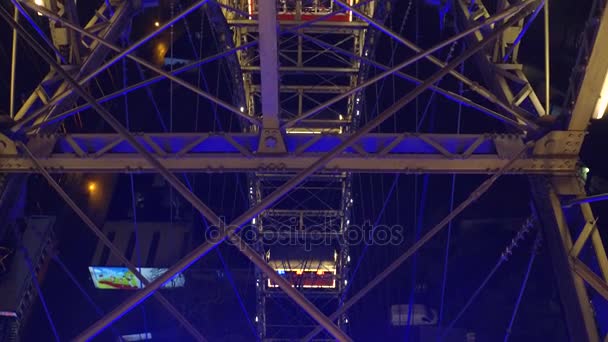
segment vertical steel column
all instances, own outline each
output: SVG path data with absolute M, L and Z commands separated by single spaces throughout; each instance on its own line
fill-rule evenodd
M 278 53 L 277 26 L 277 14 L 275 1 L 261 1 L 259 4 L 259 14 L 258 18 L 259 32 L 259 45 L 261 84 L 262 93 L 261 99 L 263 118 L 263 128 L 278 128 L 279 116 L 279 98 L 278 100 L 279 88 Z
M 277 28 L 277 18 L 276 1 L 260 1 L 258 5 L 259 46 L 260 64 L 261 90 L 262 122 L 261 137 L 258 149 L 261 152 L 285 152 L 285 145 L 279 127 L 279 116 L 280 112 L 279 99 L 279 68 L 278 51 Z
M 550 116 L 550 48 L 549 13 L 549 0 L 544 0 L 544 48 L 545 74 L 546 78 L 545 83 L 545 97 L 546 95 L 545 104 L 545 113 Z
M 11 62 L 10 89 L 10 94 L 9 114 L 10 118 L 13 118 L 15 114 L 14 110 L 15 100 L 15 89 L 16 75 L 17 53 L 17 44 L 18 38 L 16 29 L 13 29 L 12 42 Z M 18 22 L 19 14 L 19 10 L 15 5 L 14 12 L 14 18 L 15 22 Z
M 545 177 L 529 177 L 536 207 L 541 222 L 547 247 L 550 254 L 556 276 L 557 285 L 563 306 L 564 315 L 570 340 L 583 342 L 588 341 L 592 342 L 599 341 L 599 336 L 592 309 L 584 283 L 581 277 L 570 271 L 570 266 L 568 252 L 573 245 L 568 226 L 557 195 Z
M 581 34 L 581 47 L 578 53 L 577 64 L 572 72 L 566 100 L 564 107 L 571 110 L 571 116 L 568 129 L 578 131 L 585 130 L 589 124 L 590 119 L 602 117 L 608 105 L 608 96 L 601 92 L 608 82 L 608 2 L 604 0 L 592 0 L 590 15 L 584 30 Z

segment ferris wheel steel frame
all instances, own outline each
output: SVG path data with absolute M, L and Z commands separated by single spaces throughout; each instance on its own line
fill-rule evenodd
M 597 221 L 588 203 L 582 203 L 576 208 L 562 208 L 562 203 L 574 198 L 586 198 L 585 189 L 574 174 L 569 176 L 545 178 L 536 176 L 530 176 L 532 192 L 542 222 L 558 283 L 559 292 L 563 303 L 570 340 L 598 341 L 602 337 L 597 333 L 601 329 L 608 338 L 608 322 L 599 317 L 608 310 L 606 291 L 598 290 L 597 279 L 602 278 L 608 284 L 608 260 L 602 240 L 595 226 Z M 571 84 L 567 98 L 566 110 L 571 115 L 567 127 L 570 136 L 582 136 L 593 114 L 593 109 L 589 107 L 600 90 L 600 77 L 608 72 L 608 49 L 605 45 L 608 38 L 608 11 L 606 1 L 593 1 L 589 20 L 582 35 L 583 43 L 574 70 L 583 69 L 587 70 L 581 78 L 581 72 L 573 72 L 574 80 Z M 494 49 L 478 55 L 477 60 L 486 81 L 500 98 L 520 110 L 538 117 L 549 115 L 549 98 L 545 99 L 545 108 L 540 102 L 524 73 L 518 59 L 519 43 L 529 25 L 522 20 L 499 40 Z M 456 4 L 460 25 L 465 28 L 490 16 L 483 1 L 458 0 Z M 588 273 L 589 268 L 574 267 L 581 264 L 577 251 L 590 237 L 597 271 L 601 276 L 594 277 L 592 283 Z M 545 9 L 545 71 L 549 70 L 548 5 Z M 470 40 L 479 41 L 487 34 L 480 29 L 475 35 L 468 36 Z M 508 0 L 501 0 L 496 8 L 501 9 L 511 6 Z M 598 292 L 590 297 L 584 282 Z M 580 234 L 573 246 L 571 233 Z M 534 15 L 550 0 L 544 0 L 538 7 Z M 548 74 L 544 94 L 549 95 Z M 574 223 L 581 226 L 577 229 L 571 229 L 568 225 Z M 591 299 L 595 302 L 596 310 L 590 305 Z M 592 44 L 589 37 L 595 37 Z M 598 306 L 603 307 L 597 314 Z
M 76 61 L 84 63 L 83 68 L 76 74 L 66 71 L 61 64 L 48 55 L 39 44 L 30 38 L 10 14 L 2 9 L 2 16 L 20 35 L 18 36 L 40 53 L 52 67 L 53 72 L 41 83 L 46 84 L 59 80 L 54 71 L 64 79 L 52 96 L 43 91 L 35 91 L 16 117 L 19 120 L 25 116 L 27 121 L 18 121 L 14 134 L 36 123 L 35 118 L 52 118 L 65 113 L 78 96 L 84 98 L 119 133 L 110 138 L 110 142 L 103 148 L 93 152 L 93 157 L 89 156 L 89 149 L 80 147 L 67 137 L 61 148 L 77 155 L 82 161 L 93 160 L 112 151 L 125 140 L 136 152 L 140 161 L 122 161 L 108 172 L 137 171 L 129 167 L 138 164 L 148 164 L 149 170 L 161 173 L 174 188 L 213 224 L 224 229 L 218 241 L 207 242 L 198 247 L 159 278 L 155 280 L 86 330 L 76 340 L 88 340 L 151 295 L 162 296 L 156 291 L 165 282 L 186 268 L 228 238 L 267 276 L 335 338 L 344 342 L 351 339 L 332 321 L 338 316 L 328 317 L 320 311 L 305 296 L 276 272 L 259 253 L 259 250 L 243 241 L 237 233 L 242 226 L 257 217 L 308 177 L 324 169 L 333 159 L 352 147 L 357 155 L 354 164 L 380 151 L 367 151 L 353 145 L 395 112 L 427 89 L 432 89 L 437 80 L 450 73 L 500 108 L 530 131 L 538 127 L 534 123 L 534 115 L 543 115 L 538 99 L 528 85 L 515 96 L 508 96 L 510 89 L 504 86 L 504 79 L 509 77 L 504 73 L 485 74 L 492 85 L 493 80 L 503 86 L 495 87 L 493 92 L 486 90 L 453 69 L 473 54 L 483 55 L 483 50 L 497 38 L 499 47 L 495 47 L 495 51 L 509 52 L 515 63 L 517 51 L 504 49 L 505 42 L 513 41 L 512 29 L 508 38 L 505 32 L 515 25 L 521 32 L 523 19 L 539 6 L 540 1 L 527 0 L 515 7 L 505 0 L 502 14 L 510 13 L 501 19 L 507 19 L 503 25 L 494 25 L 493 21 L 473 22 L 481 17 L 470 17 L 470 11 L 460 7 L 460 13 L 464 22 L 472 26 L 479 25 L 473 32 L 476 40 L 462 55 L 446 65 L 429 55 L 438 48 L 423 51 L 415 46 L 410 46 L 417 54 L 413 62 L 421 58 L 435 59 L 434 63 L 443 68 L 394 104 L 390 108 L 357 130 L 355 127 L 323 154 L 308 157 L 310 162 L 299 163 L 299 166 L 290 168 L 293 178 L 289 178 L 265 197 L 259 196 L 252 199 L 252 206 L 229 224 L 224 222 L 170 172 L 172 163 L 179 163 L 179 159 L 188 156 L 191 148 L 203 142 L 208 136 L 199 137 L 190 142 L 190 149 L 183 145 L 178 152 L 154 143 L 153 140 L 142 141 L 123 127 L 115 118 L 81 87 L 105 68 L 125 57 L 135 58 L 136 63 L 147 65 L 133 56 L 126 56 L 138 46 L 171 25 L 168 23 L 125 50 L 112 45 L 111 40 L 86 33 L 96 44 L 91 45 L 99 49 L 102 45 L 120 53 L 99 69 L 92 65 L 100 65 L 106 52 L 94 59 L 79 60 L 77 33 L 84 34 L 74 26 L 67 36 L 71 37 L 70 54 Z M 584 192 L 574 176 L 576 170 L 576 157 L 582 144 L 584 126 L 580 122 L 588 122 L 579 111 L 574 113 L 571 121 L 577 123 L 565 132 L 553 132 L 542 138 L 542 145 L 531 142 L 524 144 L 520 138 L 501 141 L 499 156 L 492 169 L 485 171 L 494 175 L 490 179 L 495 179 L 509 170 L 520 157 L 526 159 L 531 148 L 534 156 L 539 156 L 538 173 L 559 174 L 561 169 L 557 166 L 549 170 L 543 165 L 545 157 L 548 160 L 565 154 L 562 165 L 564 170 L 571 170 L 570 176 L 537 179 L 531 183 L 536 192 L 546 194 L 535 196 L 540 207 L 545 207 L 538 210 L 557 222 L 553 225 L 545 223 L 545 233 L 553 242 L 549 242 L 565 306 L 566 321 L 569 324 L 569 334 L 581 341 L 600 341 L 591 305 L 584 284 L 591 286 L 608 301 L 608 260 L 596 224 L 597 219 L 593 214 L 589 203 L 576 204 L 585 223 L 579 237 L 572 242 L 561 204 L 565 198 L 584 197 Z M 286 136 L 281 130 L 277 89 L 280 87 L 279 72 L 298 71 L 278 67 L 278 58 L 263 59 L 259 70 L 255 68 L 241 68 L 245 72 L 261 72 L 265 76 L 259 89 L 252 86 L 250 90 L 261 91 L 271 101 L 261 107 L 271 114 L 265 118 L 266 112 L 261 116 L 260 132 L 256 128 L 247 129 L 257 145 L 239 148 L 233 144 L 229 151 L 240 158 L 263 159 L 255 153 L 265 149 L 266 154 L 285 153 L 284 144 Z M 2 136 L 2 141 L 7 142 L 0 152 L 0 158 L 12 158 L 8 164 L 0 161 L 0 170 L 4 172 L 42 173 L 52 185 L 53 181 L 49 172 L 66 172 L 66 169 L 61 170 L 62 163 L 68 162 L 68 158 L 61 159 L 54 151 L 56 141 L 62 141 L 59 137 L 45 138 L 53 143 L 44 145 L 44 139 L 35 138 L 26 146 L 17 134 Z M 237 107 L 226 103 L 225 107 L 246 121 L 259 123 L 256 106 L 251 99 L 245 98 L 245 103 L 238 103 Z M 272 34 L 272 25 L 265 27 L 260 25 L 260 34 L 267 35 L 261 39 L 260 50 L 265 54 L 274 54 L 273 46 L 278 48 L 278 33 Z M 381 30 L 403 43 L 404 39 L 344 1 L 335 1 L 367 23 Z M 590 240 L 601 275 L 600 277 L 577 257 L 583 245 Z M 605 39 L 601 31 L 595 39 L 590 65 L 603 58 L 608 59 Z M 423 135 L 416 137 L 434 148 L 435 153 L 447 159 L 456 158 L 463 153 L 456 153 Z M 590 96 L 595 90 L 592 82 L 584 80 L 579 88 L 579 96 Z M 193 86 L 185 86 L 199 95 L 221 105 L 224 103 Z M 233 166 L 234 171 L 248 170 L 255 172 L 260 168 L 258 163 Z M 180 15 L 171 19 L 172 24 L 207 1 L 198 2 Z M 110 20 L 127 20 L 130 15 L 120 11 L 113 11 Z M 159 79 L 167 78 L 183 83 L 178 78 L 157 68 L 152 70 L 161 75 Z M 276 18 L 272 12 L 277 10 L 272 7 L 259 6 L 267 18 Z M 218 58 L 237 51 L 240 54 L 245 49 L 237 45 L 218 55 Z M 517 107 L 528 98 L 537 113 Z M 71 172 L 100 170 L 94 163 L 85 169 L 73 167 Z M 350 171 L 361 172 L 351 165 L 344 166 L 340 170 L 345 176 Z M 246 19 L 232 22 L 244 27 L 256 27 Z M 359 22 L 345 25 L 348 28 L 364 29 L 368 26 Z M 601 26 L 608 24 L 607 9 L 602 9 Z M 437 169 L 436 172 L 450 172 L 453 163 Z M 359 69 L 337 69 L 332 72 L 352 73 Z M 312 145 L 314 142 L 306 141 L 298 148 L 302 154 L 306 150 L 305 144 Z M 43 103 L 43 108 L 33 111 L 30 109 L 38 101 Z M 488 58 L 483 67 L 490 67 L 497 62 Z M 124 9 L 128 2 L 111 2 Z M 356 63 L 365 62 L 359 51 Z M 326 72 L 330 70 L 315 68 L 312 73 Z M 534 170 L 519 168 L 520 173 L 530 173 Z M 52 132 L 57 125 L 51 125 L 44 132 Z M 182 166 L 182 170 L 197 171 L 194 168 Z M 386 143 L 383 150 L 392 151 L 388 148 L 393 142 Z M 21 184 L 15 180 L 25 175 L 16 175 L 12 183 Z M 575 297 L 565 298 L 565 293 L 574 293 Z M 60 21 L 67 20 L 60 15 L 53 19 Z M 247 104 L 246 116 L 240 106 Z M 49 16 L 56 15 L 39 7 L 40 12 L 49 12 Z M 495 17 L 486 16 L 484 11 L 479 13 L 486 19 Z M 50 25 L 54 33 L 60 28 Z M 399 74 L 398 69 L 386 74 Z M 303 155 L 296 155 L 292 159 L 304 158 Z M 480 29 L 491 25 L 492 30 Z M 332 23 L 327 26 L 336 27 L 340 25 Z M 481 193 L 477 191 L 472 196 L 474 198 Z M 35 5 L 25 3 L 30 7 L 36 9 Z M 288 91 L 303 92 L 295 88 Z M 488 182 L 481 189 L 489 188 Z M 461 0 L 459 4 L 466 4 L 466 0 Z M 325 108 L 322 102 L 317 108 Z M 83 138 L 95 138 L 96 134 Z M 324 23 L 309 26 L 314 28 Z M 523 73 L 515 72 L 520 78 Z M 420 241 L 418 248 L 425 243 Z M 356 84 L 350 84 L 351 90 Z M 7 205 L 5 198 L 3 206 Z

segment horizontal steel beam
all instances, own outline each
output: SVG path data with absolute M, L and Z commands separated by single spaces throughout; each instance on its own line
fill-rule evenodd
M 325 85 L 280 85 L 279 90 L 283 93 L 296 93 L 300 92 L 325 94 L 330 93 L 337 93 L 339 94 L 350 90 L 351 86 Z M 251 90 L 255 92 L 261 92 L 261 86 L 256 84 L 251 85 Z
M 405 134 L 369 134 L 328 164 L 324 171 L 426 173 L 464 173 L 479 174 L 490 173 L 504 166 L 514 150 L 520 148 L 524 143 L 518 135 L 432 134 Z M 135 139 L 156 156 L 165 167 L 172 171 L 195 172 L 294 172 L 304 169 L 312 164 L 321 156 L 341 143 L 348 135 L 318 134 L 286 134 L 287 154 L 270 155 L 257 152 L 259 137 L 253 133 L 217 134 L 183 133 L 136 134 Z M 39 143 L 55 146 L 50 154 L 37 156 L 42 166 L 53 173 L 86 172 L 154 172 L 154 168 L 129 144 L 117 134 L 74 134 L 61 136 L 38 136 L 31 138 Z M 546 151 L 536 150 L 515 163 L 507 172 L 512 173 L 569 175 L 574 173 L 577 160 L 576 152 L 566 153 L 560 150 L 547 155 Z M 26 156 L 19 155 L 16 149 L 10 147 L 11 142 L 5 139 L 6 148 L 0 151 L 0 172 L 24 173 L 34 171 L 34 167 Z
M 327 20 L 312 22 L 310 23 L 306 20 L 280 20 L 280 25 L 282 29 L 287 28 L 291 26 L 297 26 L 306 23 L 315 28 L 349 29 L 366 29 L 369 25 L 368 23 L 361 21 L 344 22 L 340 21 L 327 21 Z M 229 19 L 227 21 L 228 25 L 233 26 L 244 26 L 251 27 L 250 30 L 254 32 L 257 31 L 258 24 L 258 20 L 238 19 Z
M 328 164 L 324 171 L 331 172 L 392 173 L 424 174 L 428 173 L 441 174 L 489 174 L 504 165 L 508 161 L 495 157 L 472 157 L 468 159 L 449 159 L 436 156 L 414 155 L 407 155 L 398 157 L 375 158 L 357 157 L 338 157 Z M 267 171 L 288 173 L 300 171 L 312 165 L 321 156 L 309 157 L 258 157 L 243 160 L 240 156 L 228 157 L 216 154 L 198 157 L 166 158 L 159 160 L 163 166 L 172 172 L 223 172 L 238 172 Z M 100 158 L 87 157 L 83 158 L 55 155 L 49 158 L 40 160 L 40 164 L 51 173 L 67 173 L 90 172 L 100 173 L 157 172 L 143 158 L 134 154 L 130 156 L 121 157 L 111 156 Z M 537 174 L 570 175 L 573 171 L 571 165 L 576 163 L 576 159 L 557 159 L 535 158 L 518 161 L 505 172 L 509 174 Z M 19 173 L 34 172 L 32 163 L 23 158 L 3 158 L 0 162 L 0 172 L 11 173 Z
M 351 73 L 355 73 L 359 72 L 359 68 L 351 68 L 329 67 L 313 67 L 301 66 L 303 67 L 295 66 L 286 66 L 282 67 L 279 67 L 279 72 L 288 73 Z M 243 72 L 260 72 L 260 66 L 242 66 L 241 68 Z

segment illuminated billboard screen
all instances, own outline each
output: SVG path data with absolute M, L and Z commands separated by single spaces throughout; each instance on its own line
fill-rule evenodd
M 126 267 L 112 267 L 90 266 L 89 270 L 95 287 L 99 289 L 135 290 L 138 289 L 143 288 L 143 285 L 139 279 Z M 139 270 L 146 279 L 151 282 L 159 277 L 167 271 L 167 268 L 139 268 Z M 162 288 L 170 288 L 183 287 L 185 283 L 185 278 L 182 273 L 175 276 L 175 277 L 163 284 Z

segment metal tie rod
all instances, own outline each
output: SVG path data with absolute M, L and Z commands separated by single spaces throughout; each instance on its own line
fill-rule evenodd
M 328 318 L 335 320 L 356 303 L 370 291 L 393 272 L 427 243 L 432 238 L 446 227 L 448 223 L 463 211 L 471 204 L 485 193 L 498 178 L 504 174 L 509 167 L 525 153 L 528 149 L 534 145 L 534 141 L 530 141 L 519 152 L 516 156 L 511 159 L 499 170 L 486 180 L 473 191 L 466 200 L 465 200 L 442 220 L 430 230 L 384 270 L 379 274 L 362 289 L 347 301 L 336 311 Z M 309 341 L 322 330 L 318 327 L 301 340 L 303 341 Z
M 534 141 L 529 141 L 519 153 L 515 157 L 511 159 L 489 179 L 484 182 L 463 202 L 439 223 L 434 227 L 386 269 L 370 282 L 360 291 L 340 307 L 335 313 L 330 316 L 330 319 L 335 320 L 396 269 L 435 235 L 439 232 L 457 215 L 489 189 L 492 184 L 517 160 L 523 155 L 528 148 L 534 145 Z M 499 28 L 495 29 L 488 37 L 468 50 L 462 55 L 448 65 L 435 75 L 448 73 L 444 70 L 450 67 L 454 68 L 461 63 L 468 57 L 480 50 L 487 44 L 498 36 L 504 30 L 514 24 L 526 15 L 530 9 L 530 5 L 526 10 L 521 12 Z M 321 330 L 317 327 L 302 340 L 308 341 L 318 334 Z
M 170 25 L 183 17 L 203 3 L 199 3 L 190 7 L 185 11 L 164 24 L 149 35 L 137 42 L 126 50 L 121 50 L 121 54 L 99 68 L 79 82 L 83 84 L 110 66 L 118 60 L 120 56 L 128 55 L 136 48 L 156 35 Z M 39 117 L 51 106 L 56 104 L 71 93 L 70 89 L 56 96 L 50 101 L 30 115 L 17 121 L 17 123 L 11 130 L 18 131 L 26 124 Z M 232 48 L 223 52 L 175 70 L 169 74 L 174 75 L 180 70 L 186 70 L 197 65 L 201 65 L 216 60 L 214 56 L 218 58 L 249 47 L 257 44 L 257 40 L 252 42 Z M 338 11 L 306 22 L 289 29 L 292 30 L 308 26 L 315 22 L 320 21 L 336 13 L 345 12 L 345 8 Z M 50 12 L 43 7 L 27 1 L 19 0 L 10 0 L 14 2 L 21 1 L 27 6 L 47 16 Z M 50 120 L 74 113 L 77 108 L 58 115 L 48 120 L 43 121 L 43 124 Z M 71 23 L 63 18 L 49 16 L 49 18 L 63 23 L 67 25 Z M 230 107 L 226 107 L 238 115 L 242 114 L 240 111 L 228 104 L 224 103 Z M 148 80 L 152 83 L 163 79 L 166 77 L 159 76 Z M 205 95 L 200 94 L 201 90 L 195 87 L 196 90 L 190 89 L 204 97 L 211 96 L 203 92 Z M 359 7 L 371 1 L 367 0 L 352 6 L 355 8 Z M 91 37 L 88 31 L 80 32 Z M 36 128 L 41 125 L 41 123 L 32 125 Z M 78 27 L 71 27 L 76 30 L 83 30 Z M 98 36 L 92 36 L 93 39 L 99 40 Z M 220 100 L 214 97 L 210 101 Z M 80 107 L 89 108 L 86 104 Z M 177 83 L 183 81 L 178 78 Z M 102 97 L 105 99 L 110 95 Z M 134 90 L 132 86 L 128 88 Z
M 400 70 L 421 59 L 429 57 L 434 52 L 457 41 L 462 38 L 471 34 L 486 26 L 493 24 L 517 13 L 518 11 L 534 2 L 536 0 L 529 0 L 519 5 L 510 7 L 498 14 L 468 29 L 461 32 L 438 44 L 421 54 L 420 50 L 416 51 L 418 54 L 395 66 L 377 75 L 358 85 L 318 106 L 283 124 L 282 128 L 288 128 L 293 126 L 299 122 L 310 117 L 329 106 L 339 101 L 388 76 L 396 73 Z M 517 116 L 528 123 L 530 122 L 523 117 Z
M 69 75 L 59 64 L 56 60 L 48 55 L 44 48 L 43 48 L 26 32 L 22 26 L 13 20 L 3 7 L 0 7 L 0 15 L 12 28 L 16 30 L 21 37 L 54 69 L 63 76 L 66 80 L 72 84 L 77 92 L 86 99 L 92 99 L 92 97 L 83 90 Z M 205 341 L 204 337 L 194 329 L 194 328 L 165 298 L 164 302 L 161 298 L 160 302 L 167 307 L 168 311 L 175 315 L 176 319 L 184 324 L 189 331 L 193 332 L 193 336 L 200 341 Z M 105 112 L 110 117 L 115 120 L 109 113 Z M 97 104 L 98 107 L 105 111 L 102 107 Z M 22 142 L 20 146 L 24 146 Z
M 233 112 L 242 118 L 257 126 L 261 125 L 259 120 L 240 111 L 240 110 L 224 101 L 209 94 L 169 72 L 165 71 L 142 58 L 130 53 L 125 55 L 128 58 L 153 71 L 164 78 L 166 78 L 173 81 L 187 89 Z M 96 41 L 122 55 L 126 49 L 124 50 L 105 39 L 91 33 L 65 19 L 60 17 L 43 7 L 30 2 L 26 2 L 27 6 L 41 13 L 51 19 L 75 31 Z
M 210 209 L 170 172 L 144 147 L 135 139 L 125 127 L 106 110 L 97 103 L 93 97 L 89 94 L 51 57 L 45 51 L 19 24 L 14 22 L 5 10 L 1 7 L 0 14 L 12 27 L 17 29 L 27 43 L 54 69 L 70 84 L 79 95 L 89 102 L 95 111 L 142 155 L 172 186 L 179 193 L 213 224 L 219 227 L 225 227 L 225 225 L 215 213 Z M 166 277 L 171 269 L 137 294 L 143 298 L 132 302 L 132 298 L 105 316 L 76 338 L 77 341 L 85 341 L 93 337 L 149 296 L 179 272 L 173 273 L 170 277 Z M 286 290 L 287 294 L 295 301 L 312 317 L 320 324 L 324 326 L 334 337 L 341 341 L 351 341 L 351 339 L 299 292 Z M 270 268 L 262 258 L 249 255 L 250 260 L 267 273 Z M 222 239 L 210 245 L 207 251 L 215 247 L 225 239 L 228 234 L 223 234 Z M 201 253 L 196 257 L 192 258 L 192 262 L 187 262 L 182 270 L 206 253 Z M 285 290 L 290 285 L 277 279 L 281 288 Z M 198 250 L 197 249 L 186 256 L 182 261 Z M 274 271 L 267 275 L 273 278 Z
M 112 58 L 107 62 L 82 79 L 77 82 L 78 85 L 83 85 L 102 72 L 113 65 L 122 58 L 135 50 L 164 30 L 172 25 L 207 2 L 209 0 L 200 0 L 186 9 L 182 12 L 168 21 L 146 36 L 136 42 Z M 50 106 L 58 103 L 73 92 L 75 89 L 69 89 L 54 97 L 51 101 L 23 120 L 18 126 L 18 128 L 27 123 L 43 115 Z M 10 0 L 20 7 L 18 0 Z M 240 111 L 234 108 L 227 108 L 230 110 Z
M 104 234 L 101 230 L 84 212 L 71 198 L 42 166 L 39 161 L 25 144 L 19 141 L 15 144 L 24 151 L 41 175 L 46 179 L 49 184 L 81 219 L 110 251 L 114 255 L 146 286 L 150 281 L 144 277 L 135 265 L 128 260 L 121 252 Z M 197 341 L 207 341 L 201 334 L 159 291 L 155 293 L 156 298 L 184 326 Z
M 453 70 L 449 73 L 469 87 L 469 88 L 483 97 L 493 102 L 507 112 L 517 117 L 527 117 L 526 122 L 530 122 L 531 114 L 519 108 L 513 107 L 501 101 L 496 101 L 496 96 L 487 89 L 479 86 L 467 77 L 457 71 Z M 404 38 L 384 25 L 378 23 L 361 11 L 350 6 L 342 0 L 333 0 L 338 4 L 344 8 L 352 11 L 357 16 L 404 45 L 410 48 L 415 52 L 419 52 L 423 50 L 414 43 Z M 427 59 L 434 64 L 442 68 L 445 67 L 445 63 L 433 56 L 428 56 Z
M 529 129 L 537 129 L 538 127 L 534 122 L 528 122 L 527 124 L 521 123 L 513 119 L 488 108 L 468 98 L 461 95 L 437 86 L 432 86 L 429 89 L 443 96 L 448 99 L 460 104 L 470 107 L 512 126 L 520 131 L 525 131 Z M 385 71 L 390 69 L 391 67 L 377 62 L 368 58 L 358 55 L 345 49 L 334 46 L 314 37 L 302 33 L 298 33 L 299 36 L 322 47 L 330 48 L 339 53 L 347 56 L 351 58 L 357 59 L 363 63 L 367 63 Z M 423 81 L 411 75 L 398 71 L 393 74 L 400 78 L 416 85 L 420 85 Z M 495 102 L 500 101 L 494 94 L 493 98 L 488 100 Z M 294 117 L 291 121 L 298 119 Z
M 381 114 L 373 119 L 369 123 L 347 138 L 339 145 L 316 162 L 285 183 L 263 199 L 255 206 L 247 210 L 226 227 L 220 224 L 216 226 L 222 228 L 222 232 L 217 239 L 203 243 L 178 262 L 165 273 L 148 286 L 131 297 L 85 331 L 82 336 L 91 336 L 134 307 L 159 288 L 162 284 L 187 268 L 230 236 L 238 231 L 242 225 L 274 203 L 309 176 L 323 168 L 328 162 L 358 140 L 361 136 L 369 132 L 389 118 L 401 108 L 410 102 L 441 78 L 468 58 L 482 49 L 503 31 L 525 16 L 527 11 L 523 11 L 521 15 L 517 15 L 502 26 L 498 28 L 485 39 L 472 47 L 462 55 L 391 106 Z M 213 224 L 220 222 L 213 212 L 201 211 Z M 333 326 L 319 317 L 315 317 L 311 313 L 311 316 L 326 328 Z

